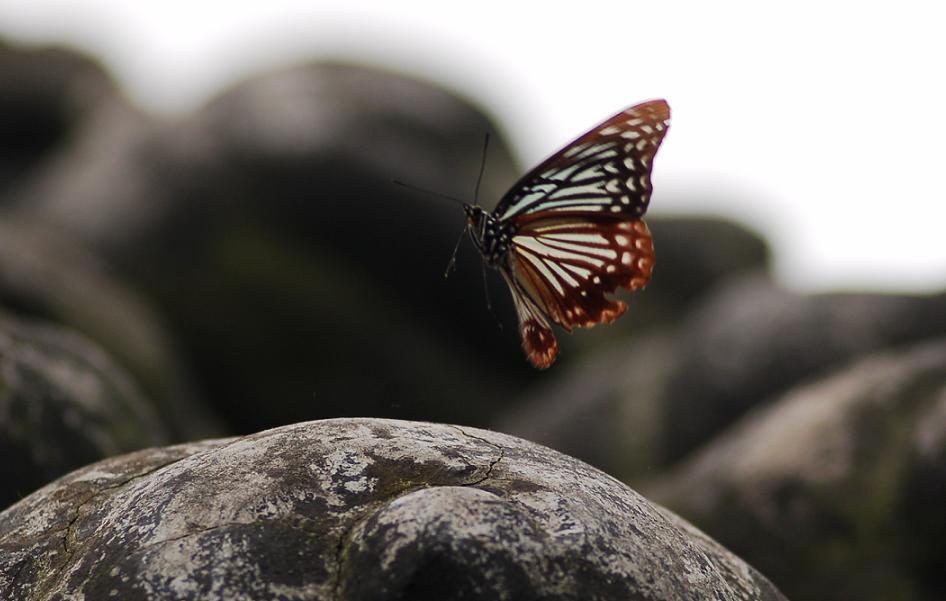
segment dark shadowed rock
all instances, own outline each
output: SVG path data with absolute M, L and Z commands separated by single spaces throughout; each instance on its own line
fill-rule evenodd
M 926 600 L 946 598 L 946 379 L 946 342 L 937 342 L 903 351 L 873 355 L 829 377 L 794 390 L 766 408 L 751 413 L 674 472 L 645 488 L 657 499 L 688 517 L 771 576 L 793 598 L 819 600 Z
M 745 271 L 761 271 L 767 269 L 770 259 L 770 251 L 767 244 L 758 233 L 741 224 L 713 217 L 675 217 L 647 218 L 655 240 L 660 240 L 660 271 L 655 270 L 652 284 L 656 289 L 654 294 L 685 307 L 698 299 L 722 280 Z
M 4 507 L 64 473 L 102 458 L 157 444 L 166 444 L 170 439 L 157 415 L 140 394 L 131 379 L 95 344 L 73 332 L 49 325 L 19 320 L 0 312 L 0 467 L 0 507 Z
M 573 363 L 582 363 L 583 357 L 576 353 L 597 355 L 602 347 L 620 345 L 659 328 L 676 325 L 705 295 L 722 282 L 743 273 L 768 271 L 769 248 L 759 234 L 740 224 L 713 217 L 649 216 L 645 218 L 652 233 L 656 252 L 656 263 L 652 279 L 645 290 L 633 294 L 621 293 L 629 308 L 628 312 L 612 324 L 579 331 L 575 336 L 562 334 L 559 338 L 565 354 L 575 354 Z
M 163 323 L 154 307 L 117 278 L 105 264 L 80 244 L 32 220 L 0 215 L 0 305 L 23 316 L 58 323 L 82 333 L 103 347 L 116 362 L 129 371 L 154 406 L 161 421 L 161 430 L 170 432 L 176 441 L 222 434 L 221 426 L 200 403 Z
M 726 279 L 742 273 L 767 271 L 770 259 L 770 251 L 766 243 L 757 232 L 737 223 L 714 217 L 689 217 L 679 216 L 656 216 L 646 217 L 653 236 L 657 258 L 652 280 L 645 291 L 631 296 L 632 308 L 617 324 L 627 332 L 675 322 L 707 293 Z
M 515 438 L 487 431 L 432 424 L 365 419 L 347 419 L 297 424 L 241 438 L 144 451 L 88 466 L 41 490 L 0 515 L 0 589 L 6 599 L 109 598 L 379 600 L 400 599 L 471 600 L 784 599 L 765 578 L 690 525 L 611 478 L 581 462 Z
M 105 99 L 115 94 L 114 85 L 99 66 L 87 58 L 67 50 L 54 48 L 34 49 L 16 48 L 0 44 L 0 150 L 0 204 L 7 202 L 9 189 L 25 182 L 74 140 L 84 123 Z
M 534 376 L 520 352 L 513 328 L 501 334 L 484 305 L 479 258 L 469 247 L 461 251 L 457 273 L 446 281 L 442 275 L 465 217 L 453 203 L 393 185 L 393 178 L 468 200 L 476 182 L 484 134 L 494 129 L 481 111 L 441 89 L 392 73 L 352 66 L 317 64 L 282 71 L 248 81 L 226 93 L 187 120 L 97 155 L 118 177 L 102 177 L 85 186 L 71 185 L 68 176 L 30 203 L 40 217 L 90 243 L 160 306 L 182 338 L 184 350 L 218 409 L 242 432 L 303 419 L 351 414 L 423 418 L 484 424 L 506 394 Z M 481 197 L 495 200 L 516 175 L 503 141 L 494 136 Z M 511 325 L 514 313 L 506 293 L 495 293 L 499 312 Z M 85 183 L 83 163 L 77 159 L 72 180 Z M 272 401 L 258 403 L 260 390 Z
M 581 459 L 628 482 L 634 482 L 664 466 L 664 412 L 661 405 L 668 380 L 673 375 L 677 353 L 676 338 L 664 332 L 656 332 L 631 341 L 602 347 L 580 359 L 578 363 L 558 373 L 550 373 L 515 405 L 496 420 L 495 428 L 551 447 Z

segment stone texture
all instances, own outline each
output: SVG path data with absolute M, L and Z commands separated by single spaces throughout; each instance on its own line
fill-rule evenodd
M 793 598 L 819 600 L 925 600 L 946 598 L 946 521 L 943 502 L 946 494 L 946 340 L 899 351 L 890 351 L 868 357 L 830 376 L 795 389 L 765 408 L 754 411 L 670 474 L 645 487 L 650 496 L 679 511 L 764 571 Z
M 98 347 L 78 334 L 55 326 L 13 318 L 0 311 L 0 470 L 0 507 L 4 507 L 64 473 L 101 458 L 153 445 L 169 443 L 170 438 L 153 409 L 143 398 L 131 378 Z
M 540 446 L 489 431 L 435 424 L 367 419 L 338 419 L 287 426 L 240 438 L 148 450 L 100 462 L 66 476 L 0 514 L 0 591 L 5 599 L 119 598 L 124 599 L 435 599 L 439 601 L 490 599 L 784 599 L 764 577 L 687 523 L 590 466 Z

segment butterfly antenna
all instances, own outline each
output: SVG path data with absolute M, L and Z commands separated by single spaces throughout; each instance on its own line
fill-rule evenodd
M 480 168 L 474 191 L 474 206 L 478 206 L 478 195 L 482 179 L 485 171 L 485 167 L 489 142 L 489 133 L 487 132 L 484 138 L 484 142 Z
M 501 332 L 504 330 L 503 325 L 494 311 L 492 305 L 490 296 L 485 262 L 481 262 L 486 303 L 487 309 L 496 322 Z
M 456 244 L 446 268 L 444 274 L 444 278 L 448 278 L 451 271 L 455 270 L 455 265 L 459 247 L 462 241 L 463 237 L 467 230 L 467 227 L 465 226 L 457 240 Z
M 454 202 L 462 206 L 464 201 L 451 196 L 418 187 L 395 179 L 392 183 L 427 195 L 449 200 Z

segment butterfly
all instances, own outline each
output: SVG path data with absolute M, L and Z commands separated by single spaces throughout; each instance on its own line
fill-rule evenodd
M 606 296 L 620 288 L 640 290 L 649 282 L 656 259 L 650 232 L 643 219 L 652 193 L 651 174 L 653 159 L 670 125 L 670 108 L 664 100 L 653 100 L 626 108 L 573 141 L 529 171 L 503 196 L 491 214 L 476 205 L 463 204 L 467 219 L 466 228 L 485 263 L 499 271 L 510 289 L 518 318 L 519 331 L 527 360 L 538 369 L 549 368 L 560 352 L 550 321 L 567 330 L 612 322 L 628 309 L 624 302 Z

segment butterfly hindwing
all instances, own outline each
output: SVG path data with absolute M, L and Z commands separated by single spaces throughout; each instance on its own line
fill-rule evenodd
M 556 359 L 559 349 L 556 339 L 544 315 L 545 311 L 539 304 L 537 291 L 526 289 L 525 280 L 520 278 L 514 267 L 510 270 L 501 271 L 511 291 L 518 318 L 520 335 L 524 352 L 532 365 L 537 368 L 544 369 L 550 366 Z
M 520 287 L 527 290 L 548 317 L 568 331 L 575 327 L 590 327 L 598 323 L 611 323 L 627 309 L 626 303 L 612 299 L 606 295 L 622 287 L 632 290 L 643 288 L 650 279 L 654 264 L 654 250 L 649 230 L 643 220 L 595 220 L 579 218 L 557 218 L 533 222 L 519 231 L 513 239 L 509 256 L 510 270 Z

